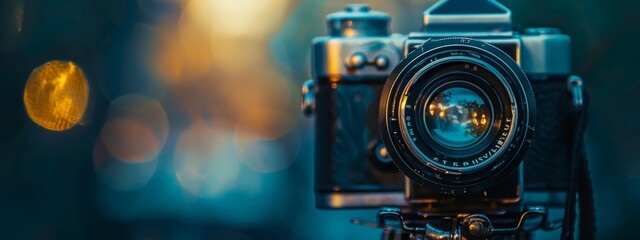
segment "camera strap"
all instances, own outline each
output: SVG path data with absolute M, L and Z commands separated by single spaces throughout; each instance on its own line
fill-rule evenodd
M 570 88 L 573 98 L 573 122 L 575 127 L 573 133 L 573 138 L 569 185 L 565 205 L 565 214 L 561 236 L 565 240 L 574 240 L 576 213 L 576 197 L 577 197 L 580 210 L 579 226 L 579 235 L 581 239 L 595 239 L 595 211 L 592 181 L 590 174 L 584 141 L 584 135 L 586 127 L 588 98 L 582 87 L 582 80 L 577 78 L 569 80 Z

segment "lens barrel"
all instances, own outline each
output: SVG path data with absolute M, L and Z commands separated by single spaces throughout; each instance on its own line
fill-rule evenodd
M 379 115 L 381 134 L 393 161 L 403 173 L 413 181 L 441 193 L 459 195 L 483 190 L 503 179 L 517 168 L 530 144 L 535 122 L 535 103 L 533 93 L 525 74 L 511 57 L 496 47 L 484 42 L 467 38 L 447 38 L 438 40 L 428 40 L 410 53 L 394 69 L 387 80 L 381 96 Z

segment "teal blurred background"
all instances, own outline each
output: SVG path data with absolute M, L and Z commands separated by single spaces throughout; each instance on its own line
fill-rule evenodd
M 309 45 L 312 38 L 326 33 L 324 15 L 342 9 L 346 2 L 334 0 L 5 0 L 0 3 L 0 98 L 3 104 L 0 128 L 0 239 L 378 239 L 380 231 L 349 224 L 351 218 L 373 219 L 376 211 L 319 211 L 313 207 L 312 121 L 301 116 L 299 90 L 303 81 L 310 78 Z M 587 145 L 594 181 L 599 238 L 616 239 L 640 235 L 633 231 L 640 200 L 640 110 L 640 79 L 637 73 L 640 63 L 640 1 L 559 0 L 501 1 L 513 11 L 513 21 L 524 27 L 557 27 L 573 38 L 574 73 L 583 76 L 591 98 Z M 27 81 L 34 69 L 52 60 L 72 61 L 84 71 L 89 88 L 88 103 L 82 119 L 69 129 L 48 130 L 35 123 L 25 109 L 23 98 Z M 406 33 L 420 29 L 423 12 L 434 0 L 359 1 L 392 15 L 392 32 Z

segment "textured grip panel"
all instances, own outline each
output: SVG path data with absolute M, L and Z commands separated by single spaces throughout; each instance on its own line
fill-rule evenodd
M 404 177 L 395 167 L 392 162 L 385 163 L 377 161 L 374 150 L 381 144 L 377 122 L 378 99 L 381 91 L 382 84 L 342 84 L 332 87 L 321 82 L 319 88 L 317 107 L 316 136 L 316 186 L 319 191 L 328 192 L 377 192 L 402 191 Z
M 527 153 L 524 160 L 524 185 L 525 189 L 534 190 L 563 190 L 567 188 L 568 184 L 570 157 L 571 135 L 573 128 L 570 115 L 571 109 L 571 97 L 567 87 L 566 78 L 559 78 L 540 81 L 532 81 L 532 85 L 536 99 L 537 107 L 537 122 L 536 131 L 532 141 L 532 144 Z
M 369 107 L 375 98 L 373 89 L 366 85 L 348 85 L 346 86 L 339 86 L 333 93 L 334 101 L 335 127 L 336 130 L 335 141 L 331 148 L 330 156 L 331 164 L 330 172 L 332 176 L 331 181 L 335 184 L 343 185 L 364 184 L 373 184 L 375 183 L 369 175 L 369 171 L 370 167 L 367 162 L 368 148 L 369 143 L 377 138 L 377 129 L 373 129 L 367 128 L 368 114 Z

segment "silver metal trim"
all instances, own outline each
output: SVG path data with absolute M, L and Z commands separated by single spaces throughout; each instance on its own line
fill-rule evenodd
M 332 208 L 336 209 L 345 208 L 380 207 L 385 206 L 403 206 L 407 204 L 403 192 L 382 192 L 348 193 L 339 193 L 316 193 L 316 205 L 321 208 Z
M 571 92 L 572 98 L 572 104 L 575 110 L 582 110 L 584 105 L 583 92 L 583 79 L 578 76 L 573 75 L 568 78 L 568 82 L 569 88 Z
M 533 29 L 527 29 L 525 34 L 521 36 L 522 42 L 522 53 L 521 68 L 530 76 L 530 80 L 534 80 L 547 79 L 551 76 L 565 76 L 571 74 L 572 70 L 571 53 L 571 41 L 568 35 L 562 34 L 557 29 L 541 28 L 535 28 Z
M 566 196 L 566 190 L 550 191 L 525 190 L 523 194 L 523 205 L 542 205 L 550 207 L 554 206 L 559 207 L 564 207 Z
M 306 80 L 303 84 L 301 91 L 302 96 L 301 109 L 303 113 L 306 117 L 311 117 L 315 114 L 316 102 L 316 84 L 315 80 Z

